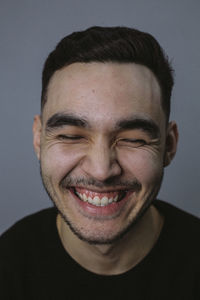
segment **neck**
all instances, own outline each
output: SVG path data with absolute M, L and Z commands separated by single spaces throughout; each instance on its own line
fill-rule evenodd
M 121 239 L 113 244 L 105 245 L 93 245 L 81 240 L 73 233 L 60 215 L 57 218 L 57 227 L 60 238 L 65 249 L 72 258 L 84 268 L 94 273 L 105 275 L 115 275 L 123 273 L 134 267 L 148 254 L 155 244 L 160 234 L 164 222 L 163 218 L 155 207 L 151 206 L 137 224 Z

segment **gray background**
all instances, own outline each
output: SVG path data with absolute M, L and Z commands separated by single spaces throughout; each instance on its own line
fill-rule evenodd
M 53 1 L 41 0 L 0 0 L 0 7 L 0 160 L 0 189 L 1 193 L 0 210 L 0 233 L 20 218 L 30 213 L 51 205 L 49 200 L 43 189 L 40 179 L 39 166 L 32 147 L 32 123 L 34 114 L 39 113 L 41 82 L 41 72 L 44 59 L 62 37 L 76 30 L 80 30 L 93 25 L 111 26 L 116 25 L 126 25 L 150 32 L 157 38 L 172 60 L 176 73 L 176 82 L 172 99 L 172 108 L 173 112 L 171 118 L 178 122 L 180 133 L 180 141 L 177 155 L 171 166 L 166 169 L 164 182 L 159 196 L 166 201 L 173 203 L 177 206 L 196 215 L 200 215 L 199 187 L 200 175 L 199 153 L 200 145 L 200 127 L 199 123 L 200 103 L 200 40 L 199 36 L 200 28 L 200 0 L 101 0 L 59 0 Z

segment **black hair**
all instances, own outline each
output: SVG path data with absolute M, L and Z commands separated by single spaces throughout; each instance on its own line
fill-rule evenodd
M 157 79 L 161 89 L 162 99 L 162 106 L 168 121 L 170 113 L 170 101 L 172 89 L 174 83 L 173 76 L 173 71 L 167 56 L 155 38 L 148 33 L 143 32 L 136 29 L 124 27 L 104 27 L 94 26 L 83 31 L 75 32 L 65 37 L 59 42 L 54 51 L 51 52 L 47 58 L 43 68 L 42 81 L 41 110 L 42 110 L 47 100 L 47 90 L 49 82 L 54 72 L 64 67 L 76 62 L 81 62 L 85 63 L 94 62 L 101 62 L 134 63 L 143 65 L 150 69 Z

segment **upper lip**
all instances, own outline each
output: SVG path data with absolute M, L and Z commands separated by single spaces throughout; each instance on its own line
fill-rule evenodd
M 77 189 L 75 188 L 84 189 L 92 192 L 101 193 L 117 192 L 124 192 L 132 189 L 129 188 L 123 188 L 125 187 L 118 188 L 120 187 L 116 188 L 109 188 L 105 189 L 101 188 L 96 188 L 96 187 L 94 188 L 82 186 L 71 186 L 68 188 L 73 188 Z

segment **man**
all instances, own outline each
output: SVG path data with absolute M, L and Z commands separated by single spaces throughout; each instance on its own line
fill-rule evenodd
M 93 27 L 81 32 L 77 32 L 65 37 L 48 57 L 44 66 L 40 115 L 35 116 L 33 127 L 33 143 L 41 168 L 41 175 L 44 186 L 55 207 L 47 209 L 23 219 L 2 235 L 0 244 L 1 258 L 1 276 L 3 299 L 172 299 L 200 299 L 199 255 L 200 251 L 199 239 L 200 223 L 198 219 L 164 202 L 155 200 L 162 181 L 164 168 L 169 165 L 176 152 L 178 133 L 176 122 L 169 121 L 170 107 L 170 99 L 173 82 L 172 70 L 167 58 L 158 43 L 151 35 L 133 29 L 122 27 L 107 28 Z

